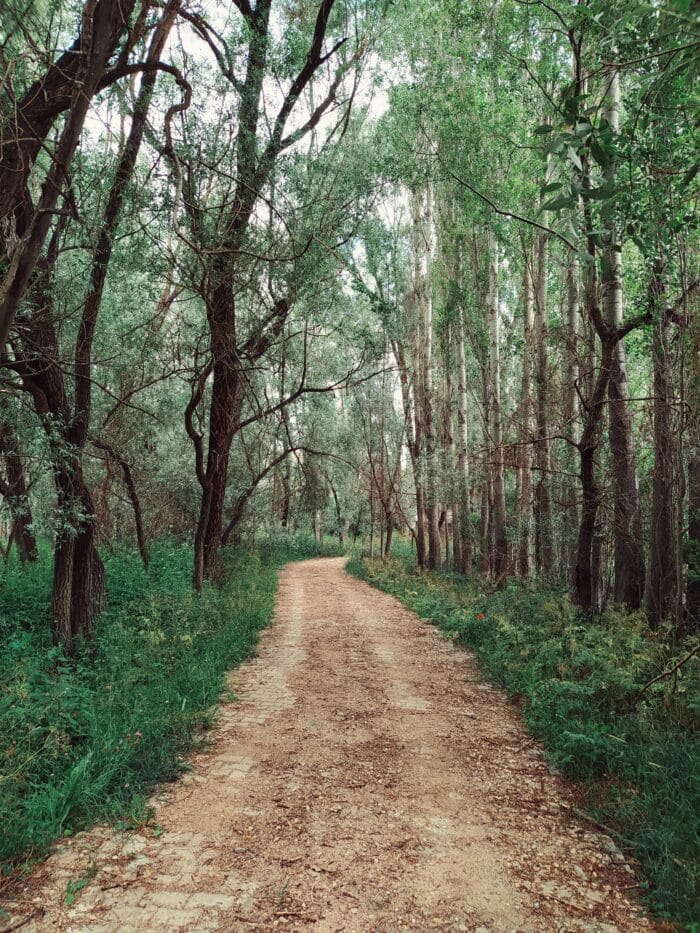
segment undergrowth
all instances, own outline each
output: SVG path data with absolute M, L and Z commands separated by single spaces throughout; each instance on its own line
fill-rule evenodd
M 227 572 L 220 587 L 207 586 L 200 595 L 191 590 L 192 554 L 189 548 L 161 543 L 153 548 L 148 573 L 132 551 L 114 551 L 104 555 L 108 585 L 108 603 L 97 622 L 95 637 L 70 660 L 52 642 L 49 624 L 51 561 L 47 551 L 36 564 L 23 567 L 12 561 L 0 567 L 0 862 L 5 873 L 28 855 L 41 853 L 57 838 L 106 819 L 137 825 L 147 817 L 145 798 L 153 783 L 175 779 L 185 767 L 182 756 L 216 717 L 216 704 L 225 686 L 225 673 L 252 653 L 259 631 L 271 621 L 279 566 L 288 561 L 319 553 L 311 537 L 292 535 L 258 545 L 255 550 L 228 550 L 220 559 Z M 330 544 L 323 553 L 337 553 L 337 547 Z
M 621 846 L 639 861 L 646 878 L 646 898 L 657 914 L 688 925 L 700 921 L 699 872 L 700 834 L 700 660 L 696 657 L 679 670 L 676 678 L 663 678 L 639 697 L 639 689 L 692 647 L 687 644 L 672 648 L 650 633 L 641 614 L 626 614 L 610 610 L 593 623 L 582 616 L 563 593 L 515 581 L 499 591 L 454 575 L 419 571 L 408 553 L 386 564 L 354 558 L 347 568 L 357 576 L 390 593 L 457 642 L 474 650 L 485 674 L 520 702 L 528 728 L 544 743 L 550 762 L 571 778 L 585 783 L 588 811 L 614 835 Z

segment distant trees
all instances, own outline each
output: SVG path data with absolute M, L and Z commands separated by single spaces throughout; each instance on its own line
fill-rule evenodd
M 431 22 L 426 5 L 417 3 L 401 37 L 411 48 L 414 77 L 385 119 L 384 135 L 398 153 L 386 161 L 386 178 L 400 178 L 410 201 L 416 166 L 403 146 L 410 134 L 421 140 L 423 187 L 435 192 L 434 214 L 451 218 L 422 233 L 423 243 L 435 235 L 449 243 L 450 268 L 436 267 L 420 285 L 433 305 L 431 330 L 449 341 L 449 401 L 407 432 L 417 481 L 415 504 L 418 562 L 436 564 L 421 542 L 433 527 L 425 506 L 427 477 L 416 458 L 416 442 L 459 425 L 458 502 L 453 502 L 449 473 L 431 481 L 441 490 L 436 512 L 450 508 L 454 528 L 454 556 L 440 561 L 466 573 L 478 570 L 499 581 L 511 574 L 532 575 L 571 584 L 574 601 L 591 612 L 610 600 L 634 610 L 644 605 L 652 627 L 673 621 L 678 632 L 694 624 L 696 512 L 691 503 L 695 458 L 687 390 L 693 365 L 688 321 L 697 311 L 697 244 L 692 239 L 698 189 L 687 120 L 690 102 L 681 76 L 688 73 L 696 43 L 689 15 L 666 31 L 640 7 L 641 32 L 634 41 L 627 30 L 631 11 L 613 6 L 578 14 L 566 6 L 506 8 L 493 13 L 487 45 L 476 50 L 474 32 L 445 6 Z M 412 404 L 421 411 L 426 351 L 432 340 L 424 328 L 412 354 L 396 354 L 407 424 Z M 417 221 L 405 212 L 392 220 L 402 242 L 406 276 L 415 265 Z M 523 65 L 534 41 L 530 27 L 552 37 L 537 66 Z M 461 530 L 470 526 L 481 535 L 480 558 L 466 560 Z M 466 418 L 468 390 L 477 400 L 482 418 Z M 413 320 L 413 291 L 407 290 L 403 314 Z M 531 113 L 545 112 L 536 126 Z

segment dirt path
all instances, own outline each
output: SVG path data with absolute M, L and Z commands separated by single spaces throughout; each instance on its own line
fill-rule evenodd
M 243 666 L 232 680 L 240 702 L 225 705 L 213 747 L 194 759 L 194 771 L 155 799 L 156 820 L 166 831 L 122 835 L 106 828 L 79 835 L 37 870 L 10 925 L 36 912 L 23 931 L 235 931 L 309 929 L 324 931 L 586 931 L 604 933 L 652 929 L 631 898 L 635 880 L 611 842 L 571 816 L 572 790 L 546 768 L 540 749 L 526 734 L 513 707 L 497 692 L 481 682 L 472 659 L 391 598 L 347 576 L 340 558 L 289 565 L 282 572 L 275 626 L 263 635 L 259 657 Z M 66 884 L 95 874 L 70 908 L 65 905 Z

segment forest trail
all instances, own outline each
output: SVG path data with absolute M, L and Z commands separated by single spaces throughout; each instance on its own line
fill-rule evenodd
M 192 758 L 193 770 L 154 799 L 158 828 L 125 835 L 107 827 L 78 835 L 36 870 L 23 894 L 24 904 L 3 924 L 29 931 L 184 931 L 188 932 L 313 929 L 321 931 L 586 931 L 604 933 L 653 929 L 633 900 L 634 877 L 611 842 L 571 815 L 575 800 L 571 787 L 548 770 L 539 747 L 526 733 L 514 705 L 480 680 L 474 660 L 390 597 L 347 575 L 342 558 L 288 564 L 281 574 L 275 625 L 262 636 L 259 655 L 231 675 L 238 702 L 226 704 L 211 747 Z M 89 878 L 70 908 L 65 904 L 67 885 Z

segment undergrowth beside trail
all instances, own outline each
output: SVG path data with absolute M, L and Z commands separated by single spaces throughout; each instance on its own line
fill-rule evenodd
M 0 862 L 4 874 L 28 854 L 43 852 L 54 839 L 101 821 L 117 819 L 126 825 L 147 821 L 146 794 L 155 782 L 175 779 L 185 766 L 181 757 L 215 718 L 217 702 L 225 686 L 225 673 L 252 653 L 260 630 L 269 624 L 273 610 L 278 568 L 288 561 L 316 555 L 319 550 L 309 536 L 291 536 L 247 550 L 227 550 L 220 557 L 227 574 L 220 587 L 207 586 L 200 595 L 191 590 L 192 554 L 189 548 L 161 543 L 153 548 L 148 573 L 132 550 L 105 553 L 109 602 L 97 622 L 94 640 L 83 646 L 75 659 L 67 659 L 52 643 L 49 624 L 51 556 L 43 552 L 39 562 L 23 567 L 13 560 L 0 567 Z
M 653 910 L 677 923 L 700 922 L 700 659 L 695 658 L 679 670 L 676 678 L 664 678 L 638 698 L 640 689 L 692 646 L 670 647 L 651 635 L 641 614 L 625 614 L 610 610 L 594 622 L 584 619 L 563 593 L 514 581 L 501 590 L 488 589 L 482 581 L 418 570 L 408 552 L 387 564 L 354 558 L 347 567 L 352 574 L 391 594 L 464 647 L 473 649 L 485 674 L 519 701 L 529 730 L 544 743 L 550 762 L 571 778 L 585 782 L 589 810 L 640 863 L 646 878 L 646 897 Z

